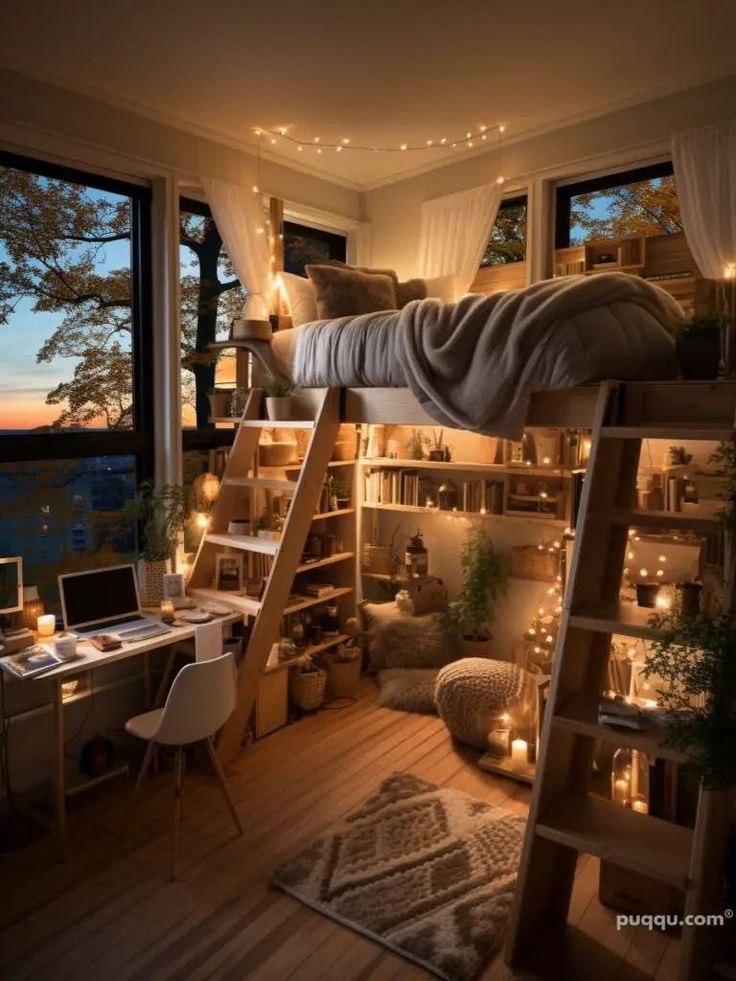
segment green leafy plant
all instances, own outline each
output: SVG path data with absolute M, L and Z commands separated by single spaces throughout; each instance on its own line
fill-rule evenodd
M 291 395 L 293 391 L 293 386 L 285 379 L 278 376 L 270 375 L 263 382 L 263 390 L 266 397 L 271 398 L 285 398 Z
M 666 743 L 686 755 L 707 789 L 725 789 L 736 784 L 736 756 L 733 752 L 736 728 L 736 616 L 727 613 L 716 617 L 689 617 L 680 613 L 667 613 L 654 616 L 649 623 L 657 627 L 660 635 L 651 643 L 644 670 L 645 676 L 656 680 L 660 705 L 669 713 Z
M 446 621 L 449 630 L 474 640 L 482 640 L 491 636 L 490 628 L 495 618 L 495 607 L 498 597 L 506 592 L 508 587 L 508 573 L 505 561 L 482 528 L 474 527 L 469 530 L 461 552 L 462 586 L 458 598 L 449 605 Z
M 131 515 L 142 524 L 142 542 L 141 557 L 148 561 L 166 561 L 173 557 L 180 538 L 186 527 L 192 507 L 191 494 L 188 488 L 172 484 L 155 485 L 152 481 L 146 481 L 140 485 L 139 491 L 135 498 L 126 505 L 125 510 L 127 514 Z
M 432 445 L 431 439 L 421 430 L 413 428 L 410 436 L 406 444 L 406 449 L 409 459 L 422 460 L 425 456 L 425 449 Z
M 686 452 L 685 448 L 681 446 L 670 446 L 668 452 L 670 466 L 687 466 L 693 461 L 693 454 Z
M 337 478 L 331 478 L 330 483 L 330 498 L 343 500 L 349 498 L 351 493 L 351 488 L 347 481 Z
M 725 488 L 722 497 L 725 503 L 720 513 L 721 519 L 726 527 L 731 530 L 736 530 L 736 443 L 729 441 L 722 441 L 711 456 L 709 462 L 716 466 L 724 478 Z
M 684 337 L 703 336 L 719 332 L 726 322 L 723 314 L 709 313 L 694 316 L 682 322 L 677 329 L 677 334 Z

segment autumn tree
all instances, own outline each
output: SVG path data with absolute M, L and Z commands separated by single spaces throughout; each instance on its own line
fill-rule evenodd
M 673 176 L 665 176 L 593 192 L 576 195 L 571 201 L 570 226 L 573 233 L 569 244 L 576 245 L 588 240 L 638 235 L 652 236 L 682 232 L 682 224 Z
M 58 322 L 35 356 L 38 364 L 65 357 L 74 361 L 72 377 L 46 394 L 46 403 L 60 408 L 51 428 L 79 428 L 102 424 L 113 429 L 131 428 L 133 421 L 132 324 L 132 286 L 130 260 L 114 266 L 110 250 L 114 243 L 131 246 L 131 204 L 128 199 L 62 180 L 35 175 L 16 168 L 0 167 L 0 242 L 4 256 L 0 264 L 0 329 L 14 317 L 22 299 L 30 300 L 32 312 L 58 314 Z M 182 365 L 193 373 L 197 424 L 206 426 L 208 414 L 206 394 L 213 384 L 215 367 L 206 345 L 216 337 L 218 321 L 229 320 L 238 306 L 239 284 L 222 253 L 222 242 L 212 220 L 195 216 L 181 216 L 182 243 L 193 253 L 192 269 L 182 280 Z
M 525 201 L 517 202 L 512 201 L 501 205 L 498 211 L 481 264 L 482 267 L 501 265 L 525 260 L 526 255 L 526 215 L 527 209 Z

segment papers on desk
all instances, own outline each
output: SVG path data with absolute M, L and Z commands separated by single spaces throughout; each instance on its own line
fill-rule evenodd
M 33 678 L 55 668 L 69 660 L 62 658 L 56 654 L 52 646 L 47 644 L 36 644 L 15 654 L 0 658 L 0 668 L 19 678 Z

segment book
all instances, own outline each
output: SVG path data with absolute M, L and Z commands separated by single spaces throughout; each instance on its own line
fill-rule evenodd
M 19 678 L 33 678 L 66 662 L 64 659 L 57 655 L 51 646 L 46 644 L 36 644 L 15 654 L 0 658 L 0 668 Z

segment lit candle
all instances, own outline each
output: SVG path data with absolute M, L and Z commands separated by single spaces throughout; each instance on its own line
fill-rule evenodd
M 50 637 L 54 635 L 56 628 L 56 619 L 54 614 L 46 614 L 38 617 L 37 622 L 37 633 L 39 637 Z
M 527 743 L 524 739 L 517 738 L 512 741 L 511 748 L 511 757 L 512 763 L 519 764 L 528 765 L 528 748 Z
M 166 623 L 173 623 L 175 616 L 173 600 L 169 599 L 162 599 L 160 611 L 162 621 Z
M 627 805 L 629 797 L 630 785 L 630 780 L 625 778 L 619 778 L 614 781 L 613 791 L 614 801 L 625 806 Z
M 632 802 L 632 810 L 644 814 L 648 814 L 648 804 L 646 800 L 640 797 L 637 797 Z

